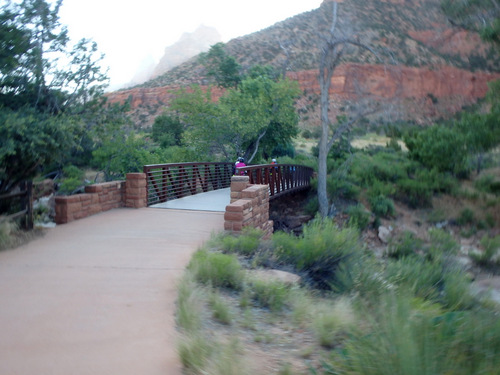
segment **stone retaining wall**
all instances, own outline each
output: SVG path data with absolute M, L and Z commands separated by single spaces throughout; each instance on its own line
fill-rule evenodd
M 68 196 L 57 196 L 55 199 L 55 220 L 56 224 L 63 224 L 115 208 L 124 207 L 130 207 L 135 208 L 146 207 L 146 176 L 142 173 L 132 173 L 127 175 L 125 181 L 115 181 L 90 185 L 85 187 L 85 193 Z
M 268 185 L 253 185 L 249 184 L 249 176 L 233 176 L 231 180 L 231 203 L 226 206 L 224 229 L 230 231 L 239 232 L 245 227 L 249 226 L 261 229 L 265 232 L 267 236 L 271 235 L 273 231 L 273 222 L 269 220 L 269 189 Z

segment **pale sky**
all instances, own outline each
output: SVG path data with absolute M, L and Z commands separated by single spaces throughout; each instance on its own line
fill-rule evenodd
M 84 37 L 92 39 L 97 42 L 100 51 L 106 55 L 105 66 L 110 66 L 109 74 L 112 86 L 129 82 L 144 60 L 148 58 L 160 59 L 166 47 L 176 42 L 184 32 L 193 32 L 200 25 L 214 27 L 220 34 L 224 42 L 263 29 L 287 18 L 319 7 L 323 0 L 253 0 L 249 1 L 231 0 L 63 0 L 63 6 L 59 13 L 61 24 L 68 26 L 71 39 L 76 41 Z

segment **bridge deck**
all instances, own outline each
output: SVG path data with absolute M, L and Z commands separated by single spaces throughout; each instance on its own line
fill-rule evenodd
M 50 229 L 45 236 L 17 249 L 0 252 L 0 374 L 30 375 L 35 374 L 94 375 L 181 374 L 181 367 L 175 349 L 176 332 L 174 327 L 175 283 L 195 250 L 212 232 L 223 228 L 223 214 L 214 212 L 143 209 L 116 209 Z
M 224 212 L 227 205 L 230 204 L 230 188 L 226 188 L 203 193 L 201 193 L 194 195 L 172 200 L 162 203 L 155 204 L 150 206 L 156 208 L 165 208 L 185 210 L 213 211 L 218 212 Z

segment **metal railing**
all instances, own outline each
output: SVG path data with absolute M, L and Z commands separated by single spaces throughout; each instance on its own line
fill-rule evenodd
M 265 165 L 261 165 L 249 166 L 238 168 L 236 174 L 245 175 L 249 175 L 249 183 L 254 184 L 268 184 L 269 186 L 270 199 L 276 198 L 284 194 L 306 189 L 310 187 L 310 181 L 313 174 L 313 169 L 305 166 L 289 164 L 267 164 Z
M 168 201 L 203 192 L 211 191 L 229 187 L 233 170 L 234 163 L 221 163 L 208 162 L 204 163 L 180 163 L 149 165 L 144 166 L 143 170 L 146 175 L 147 183 L 147 206 Z
M 33 186 L 32 181 L 28 181 L 21 183 L 18 190 L 10 193 L 0 195 L 0 222 L 10 220 L 15 220 L 21 218 L 21 226 L 26 229 L 33 229 Z

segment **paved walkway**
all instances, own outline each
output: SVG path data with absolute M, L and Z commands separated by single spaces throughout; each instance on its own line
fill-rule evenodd
M 166 208 L 186 210 L 190 210 L 213 211 L 224 212 L 226 206 L 230 204 L 230 188 L 225 188 L 182 198 L 169 201 L 151 206 L 157 208 Z
M 116 209 L 48 230 L 45 236 L 17 249 L 0 252 L 0 375 L 21 375 L 173 375 L 182 374 L 175 348 L 176 335 L 174 317 L 176 293 L 175 284 L 194 251 L 212 232 L 223 229 L 223 213 L 217 212 L 144 209 Z

